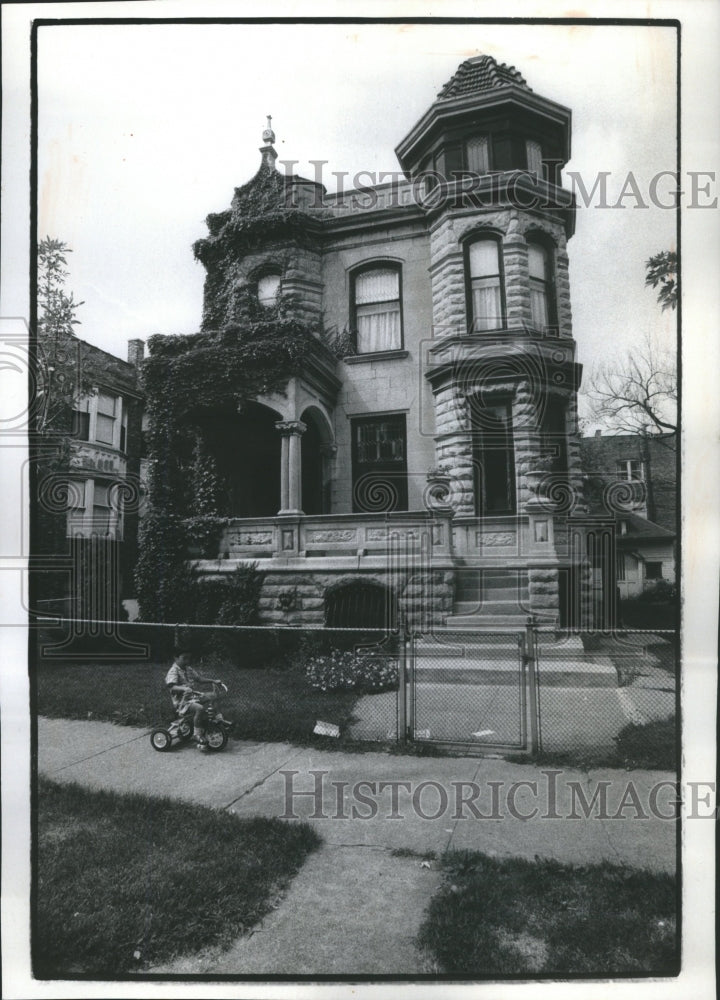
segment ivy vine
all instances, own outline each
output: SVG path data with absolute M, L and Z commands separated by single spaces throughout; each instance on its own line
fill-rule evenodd
M 294 316 L 293 301 L 281 298 L 273 308 L 262 307 L 248 290 L 237 294 L 243 321 L 214 331 L 182 336 L 154 336 L 148 341 L 149 355 L 143 366 L 143 379 L 149 423 L 148 444 L 150 459 L 147 512 L 142 525 L 136 583 L 142 617 L 146 620 L 167 621 L 188 620 L 187 600 L 189 581 L 185 564 L 198 547 L 207 555 L 224 522 L 218 509 L 218 477 L 209 450 L 203 446 L 203 422 L 211 413 L 235 413 L 242 405 L 263 395 L 285 392 L 289 379 L 302 371 L 318 341 L 315 329 Z
M 147 512 L 142 526 L 136 584 L 142 618 L 157 621 L 191 621 L 194 610 L 187 601 L 197 599 L 188 567 L 188 558 L 216 554 L 226 514 L 218 500 L 223 488 L 204 434 L 211 434 L 212 416 L 236 414 L 245 404 L 265 395 L 285 392 L 289 379 L 302 372 L 324 332 L 305 321 L 298 299 L 282 294 L 273 306 L 261 305 L 254 290 L 238 282 L 244 258 L 260 246 L 269 248 L 280 263 L 288 264 L 293 247 L 313 245 L 323 212 L 303 210 L 293 203 L 293 183 L 265 162 L 250 183 L 236 189 L 230 209 L 207 217 L 208 236 L 194 243 L 194 255 L 206 268 L 202 331 L 193 335 L 151 337 L 148 342 L 149 355 L 143 366 L 143 380 L 150 425 L 148 440 L 150 463 Z

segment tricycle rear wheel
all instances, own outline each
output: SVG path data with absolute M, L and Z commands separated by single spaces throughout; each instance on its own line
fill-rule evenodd
M 153 748 L 154 749 L 159 752 L 165 752 L 172 748 L 172 737 L 168 730 L 161 728 L 155 728 L 150 735 L 150 741 Z

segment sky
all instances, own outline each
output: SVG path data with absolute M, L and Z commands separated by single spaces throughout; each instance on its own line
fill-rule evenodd
M 631 171 L 647 208 L 638 208 L 634 194 L 623 199 L 624 208 L 579 207 L 576 232 L 569 245 L 574 331 L 580 361 L 588 366 L 631 350 L 648 332 L 674 346 L 675 313 L 662 313 L 651 290 L 644 287 L 645 261 L 650 255 L 676 246 L 676 212 L 653 205 L 648 190 L 653 175 L 676 168 L 676 36 L 667 27 L 466 24 L 462 25 L 292 25 L 68 25 L 41 27 L 38 37 L 38 237 L 56 236 L 71 246 L 69 287 L 81 305 L 79 336 L 124 358 L 128 338 L 197 331 L 201 318 L 204 269 L 192 257 L 192 242 L 206 234 L 205 215 L 228 208 L 234 190 L 256 173 L 266 114 L 272 114 L 279 159 L 298 160 L 297 172 L 312 177 L 311 159 L 328 161 L 322 177 L 333 190 L 332 171 L 398 170 L 394 149 L 466 57 L 485 52 L 518 68 L 534 91 L 571 108 L 573 116 L 572 158 L 566 170 L 577 172 L 589 192 L 599 171 L 607 172 L 608 205 L 616 204 Z M 659 184 L 658 197 L 669 202 L 670 179 Z

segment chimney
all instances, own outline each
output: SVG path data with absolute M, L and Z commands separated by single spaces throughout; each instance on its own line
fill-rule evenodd
M 597 438 L 601 437 L 602 433 L 602 430 L 600 429 L 596 429 L 595 434 L 594 436 Z
M 140 366 L 144 359 L 144 341 L 139 338 L 128 340 L 128 347 L 127 358 L 128 362 L 136 367 Z

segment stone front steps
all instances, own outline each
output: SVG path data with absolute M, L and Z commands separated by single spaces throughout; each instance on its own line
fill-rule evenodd
M 458 626 L 455 630 L 457 639 L 446 634 L 426 637 L 415 642 L 415 684 L 518 685 L 521 671 L 518 635 L 494 634 L 491 629 L 464 631 Z M 558 639 L 543 635 L 539 644 L 539 685 L 551 687 L 617 687 L 618 681 L 617 671 L 609 657 L 585 652 L 578 636 L 563 636 Z

